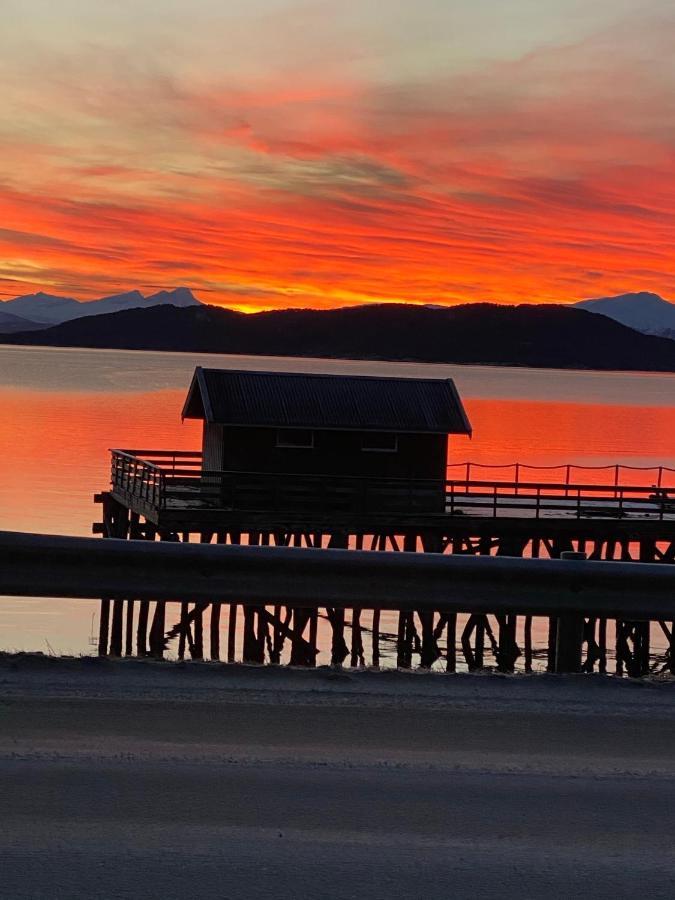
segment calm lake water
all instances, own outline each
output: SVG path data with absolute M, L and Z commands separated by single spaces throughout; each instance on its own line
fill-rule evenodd
M 0 347 L 0 529 L 89 535 L 100 508 L 93 505 L 93 494 L 108 485 L 109 448 L 198 449 L 200 442 L 200 423 L 180 421 L 180 411 L 195 365 L 302 371 L 454 377 L 473 426 L 474 438 L 452 438 L 449 464 L 470 462 L 499 466 L 507 464 L 605 466 L 619 463 L 638 467 L 675 466 L 675 375 L 640 373 L 611 373 L 391 363 L 142 352 Z M 0 606 L 0 648 L 76 653 L 88 652 L 97 606 L 83 601 L 64 602 L 3 600 Z M 636 472 L 634 482 L 651 484 L 654 472 Z M 584 477 L 596 481 L 603 476 L 589 470 Z M 490 479 L 498 473 L 485 468 L 480 475 Z

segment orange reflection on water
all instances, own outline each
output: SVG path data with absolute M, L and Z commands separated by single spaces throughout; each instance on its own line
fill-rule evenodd
M 650 485 L 656 478 L 655 467 L 661 465 L 675 468 L 675 407 L 649 407 L 512 400 L 469 399 L 465 403 L 474 431 L 473 439 L 455 436 L 450 439 L 449 464 L 473 462 L 496 467 L 517 462 L 534 466 L 563 466 L 567 464 L 592 467 L 622 465 L 640 467 L 650 467 L 650 471 L 621 472 L 622 481 Z M 610 469 L 595 471 L 573 471 L 573 478 L 584 483 L 613 483 L 614 474 Z M 522 471 L 521 476 L 531 480 L 552 481 L 564 475 L 564 468 L 557 472 Z M 508 477 L 497 468 L 474 470 L 473 477 L 484 479 Z M 675 485 L 675 472 L 664 472 L 664 483 Z M 463 477 L 458 469 L 449 469 L 450 477 Z
M 0 525 L 3 529 L 59 533 L 90 534 L 92 521 L 99 517 L 92 495 L 109 485 L 109 448 L 116 447 L 135 449 L 157 448 L 194 449 L 199 446 L 201 425 L 192 421 L 181 424 L 180 413 L 184 398 L 184 390 L 166 390 L 143 393 L 97 393 L 31 391 L 10 388 L 0 390 Z

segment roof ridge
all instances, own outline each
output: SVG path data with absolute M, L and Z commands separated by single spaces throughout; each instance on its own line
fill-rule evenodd
M 256 375 L 313 378 L 329 378 L 350 379 L 405 382 L 431 382 L 444 383 L 448 381 L 455 382 L 451 376 L 421 376 L 375 375 L 374 374 L 311 372 L 255 369 L 225 369 L 198 367 L 205 373 L 211 373 L 241 375 Z

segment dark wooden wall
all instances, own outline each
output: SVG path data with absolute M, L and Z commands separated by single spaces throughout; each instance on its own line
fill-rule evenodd
M 276 447 L 277 428 L 264 428 L 224 427 L 206 425 L 204 432 L 204 468 L 211 468 L 210 463 L 219 458 L 214 443 L 222 432 L 223 450 L 220 468 L 226 471 L 238 471 L 301 474 L 325 474 L 396 478 L 445 479 L 447 459 L 447 436 L 430 434 L 398 434 L 398 450 L 392 453 L 366 451 L 362 449 L 364 432 L 314 430 L 314 445 L 313 449 Z

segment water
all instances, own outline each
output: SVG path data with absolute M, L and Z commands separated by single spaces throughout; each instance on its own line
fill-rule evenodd
M 93 504 L 93 495 L 108 485 L 109 447 L 195 449 L 200 446 L 200 423 L 180 420 L 181 408 L 195 365 L 327 372 L 454 377 L 474 428 L 474 438 L 452 437 L 449 461 L 501 465 L 517 462 L 543 466 L 566 464 L 597 466 L 620 464 L 642 467 L 665 465 L 675 467 L 675 375 L 640 373 L 613 373 L 321 360 L 44 348 L 0 347 L 0 529 L 88 535 L 101 510 Z M 3 600 L 0 606 L 0 647 L 72 653 L 88 652 L 96 605 L 85 602 Z M 652 483 L 655 473 L 636 473 L 636 482 Z

